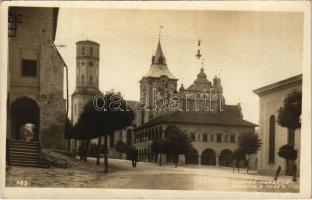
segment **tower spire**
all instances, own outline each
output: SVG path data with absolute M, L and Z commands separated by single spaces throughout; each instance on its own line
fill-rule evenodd
M 163 27 L 164 26 L 160 26 L 159 35 L 157 48 L 155 54 L 152 58 L 152 64 L 165 65 L 166 65 L 166 59 L 163 53 L 160 40 L 161 36 L 161 30 Z

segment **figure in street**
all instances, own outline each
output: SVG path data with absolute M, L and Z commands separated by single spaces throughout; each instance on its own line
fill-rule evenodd
M 132 166 L 135 167 L 136 167 L 138 159 L 138 149 L 137 151 L 136 147 L 132 147 L 131 150 L 131 154 Z

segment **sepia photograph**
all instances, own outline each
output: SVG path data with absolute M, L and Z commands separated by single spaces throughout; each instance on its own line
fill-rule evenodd
M 103 195 L 108 188 L 117 197 L 122 194 L 113 190 L 130 192 L 128 197 L 125 192 L 123 198 L 180 198 L 186 192 L 203 192 L 206 199 L 211 192 L 225 193 L 224 198 L 236 198 L 241 193 L 253 195 L 306 195 L 311 194 L 311 101 L 310 31 L 310 4 L 303 2 L 285 5 L 266 2 L 264 6 L 237 7 L 232 1 L 233 8 L 205 2 L 201 5 L 177 2 L 177 8 L 165 3 L 133 4 L 105 4 L 90 2 L 76 3 L 24 4 L 0 4 L 2 12 L 1 17 L 7 21 L 1 24 L 1 38 L 6 54 L 1 54 L 1 140 L 4 190 L 17 191 L 31 189 L 54 189 L 65 192 L 69 189 L 86 189 L 82 196 L 63 196 L 59 194 L 58 198 L 88 197 L 91 187 Z M 40 193 L 44 198 L 56 198 L 55 194 Z M 150 192 L 148 196 L 140 195 L 141 191 Z M 166 197 L 163 192 L 170 192 Z M 108 195 L 99 198 L 113 197 Z

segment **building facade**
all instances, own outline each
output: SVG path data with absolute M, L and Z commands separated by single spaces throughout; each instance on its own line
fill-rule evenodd
M 66 143 L 64 139 L 64 128 L 66 117 L 66 101 L 63 97 L 64 79 L 63 71 L 66 66 L 53 42 L 54 42 L 57 26 L 58 8 L 11 7 L 9 10 L 9 22 L 8 81 L 7 116 L 7 139 L 21 139 L 21 127 L 25 124 L 30 123 L 35 125 L 35 138 L 41 142 L 43 148 L 58 148 L 62 149 L 66 148 Z M 36 19 L 40 16 L 40 20 Z
M 290 136 L 287 129 L 279 125 L 277 121 L 278 113 L 279 108 L 283 106 L 283 100 L 288 94 L 294 90 L 302 91 L 302 75 L 298 75 L 266 86 L 254 90 L 254 93 L 258 95 L 260 100 L 259 111 L 259 134 L 263 143 L 263 144 L 258 156 L 259 161 L 258 164 L 258 171 L 261 173 L 270 174 L 274 174 L 276 171 L 278 166 L 282 166 L 282 171 L 284 174 L 286 169 L 287 164 L 285 160 L 277 155 L 280 147 L 288 143 Z M 298 157 L 296 161 L 297 168 L 299 171 L 300 157 L 300 129 L 295 131 L 293 140 L 294 146 L 298 151 Z
M 212 82 L 208 80 L 203 68 L 202 67 L 197 77 L 192 85 L 185 89 L 183 85 L 177 91 L 177 80 L 169 70 L 165 57 L 163 53 L 160 41 L 158 41 L 155 55 L 152 58 L 152 63 L 148 72 L 140 81 L 141 102 L 146 102 L 142 106 L 145 108 L 138 111 L 137 123 L 138 125 L 134 132 L 134 145 L 139 151 L 139 159 L 143 161 L 153 162 L 157 157 L 151 150 L 150 146 L 154 138 L 165 138 L 166 129 L 172 125 L 184 132 L 191 138 L 193 147 L 189 152 L 184 155 L 180 155 L 180 161 L 189 164 L 232 166 L 232 153 L 238 146 L 238 138 L 241 133 L 251 132 L 254 133 L 256 125 L 243 119 L 240 105 L 226 105 L 221 84 L 221 79 L 215 76 Z M 172 162 L 170 155 L 161 155 L 164 162 Z M 179 99 L 174 103 L 169 103 L 175 98 Z M 254 161 L 251 165 L 255 166 Z

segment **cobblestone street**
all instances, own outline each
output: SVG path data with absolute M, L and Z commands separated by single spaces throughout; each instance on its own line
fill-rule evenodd
M 177 169 L 170 165 L 160 166 L 153 164 L 139 162 L 137 168 L 132 168 L 130 161 L 114 159 L 109 159 L 109 173 L 103 174 L 103 163 L 99 166 L 95 166 L 95 160 L 91 159 L 86 163 L 82 161 L 72 161 L 72 168 L 51 168 L 47 169 L 41 168 L 13 167 L 9 168 L 6 175 L 6 185 L 14 187 L 16 186 L 33 187 L 67 187 L 106 188 L 135 189 L 170 189 L 175 190 L 179 189 L 186 190 L 230 191 L 240 191 L 297 192 L 299 191 L 299 182 L 293 183 L 290 177 L 281 176 L 277 182 L 273 182 L 271 176 L 261 176 L 252 171 L 247 175 L 245 169 L 241 169 L 240 173 L 233 173 L 232 168 L 221 168 L 198 166 L 179 166 Z

